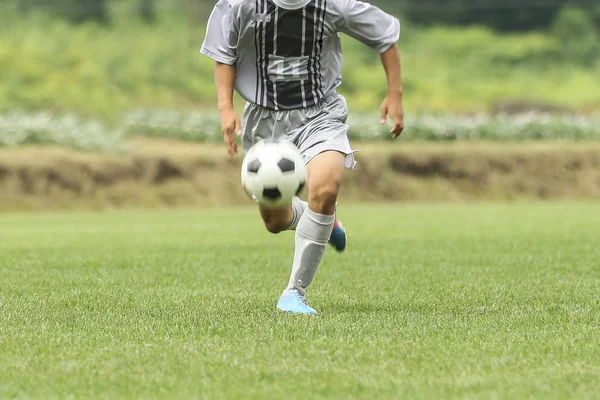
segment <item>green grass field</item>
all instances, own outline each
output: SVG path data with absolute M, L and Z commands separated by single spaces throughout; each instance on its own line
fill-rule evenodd
M 317 317 L 293 317 L 275 312 L 275 302 L 288 279 L 293 234 L 271 236 L 262 229 L 258 216 L 250 209 L 78 214 L 7 214 L 0 217 L 0 398 L 254 398 L 258 399 L 331 398 L 595 398 L 600 378 L 600 204 L 584 203 L 527 205 L 432 205 L 340 206 L 340 215 L 351 235 L 351 245 L 343 256 L 329 250 L 308 297 L 321 314 Z

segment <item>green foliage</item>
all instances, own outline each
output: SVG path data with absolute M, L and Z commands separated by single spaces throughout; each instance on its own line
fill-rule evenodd
M 579 60 L 562 58 L 560 41 L 551 36 L 539 33 L 499 35 L 487 29 L 475 27 L 466 29 L 442 28 L 423 29 L 412 26 L 405 26 L 401 46 L 406 105 L 409 111 L 467 111 L 486 110 L 505 99 L 521 99 L 549 105 L 570 108 L 596 108 L 600 101 L 597 94 L 600 90 L 600 75 L 594 67 L 580 64 Z M 375 106 L 385 92 L 385 81 L 375 58 L 367 64 L 368 52 L 360 43 L 348 40 L 343 43 L 348 53 L 346 57 L 347 67 L 343 73 L 347 84 L 342 88 L 350 97 L 350 104 L 363 109 Z
M 555 0 L 543 2 L 532 0 L 511 1 L 495 0 L 375 0 L 374 3 L 388 11 L 399 13 L 414 22 L 427 26 L 443 25 L 450 26 L 463 26 L 473 25 L 486 26 L 499 31 L 538 31 L 550 28 L 557 16 L 563 8 L 576 5 L 589 14 L 595 15 L 595 26 L 600 30 L 600 19 L 597 15 L 599 6 L 588 0 Z
M 598 6 L 593 5 L 593 1 L 581 0 L 554 0 L 549 3 L 540 4 L 538 0 L 525 0 L 520 2 L 496 0 L 479 0 L 475 2 L 470 0 L 371 0 L 370 2 L 389 12 L 400 14 L 415 22 L 425 25 L 437 25 L 441 24 L 458 26 L 473 25 L 481 25 L 504 31 L 529 31 L 549 28 L 562 8 L 576 3 L 592 16 L 598 12 Z M 115 14 L 120 5 L 125 4 L 129 6 L 136 4 L 136 17 L 140 17 L 148 22 L 154 22 L 156 18 L 156 7 L 174 6 L 179 13 L 203 10 L 199 14 L 204 20 L 208 11 L 214 4 L 215 0 L 186 0 L 174 2 L 166 0 L 11 0 L 19 3 L 21 10 L 42 9 L 73 22 L 92 20 L 106 22 Z M 600 18 L 595 18 L 596 26 L 600 28 Z
M 565 7 L 558 16 L 553 27 L 553 34 L 559 41 L 561 45 L 561 49 L 565 58 L 574 60 L 582 64 L 591 65 L 598 61 L 600 50 L 600 45 L 599 34 L 594 26 L 592 18 L 584 9 L 575 7 Z
M 155 24 L 149 25 L 136 18 L 139 2 L 125 2 L 113 5 L 113 21 L 107 28 L 91 23 L 74 25 L 39 14 L 17 17 L 4 6 L 0 8 L 7 17 L 0 26 L 0 111 L 19 109 L 31 111 L 48 110 L 60 113 L 71 113 L 116 122 L 136 108 L 195 109 L 214 105 L 213 62 L 198 52 L 204 36 L 204 23 L 182 14 L 178 5 L 163 4 Z M 582 57 L 563 57 L 563 38 L 538 33 L 501 35 L 484 28 L 438 28 L 424 29 L 405 22 L 401 40 L 406 112 L 477 112 L 489 110 L 497 103 L 506 99 L 519 99 L 568 108 L 593 109 L 599 106 L 600 74 L 592 59 L 599 60 L 588 45 Z M 386 90 L 385 76 L 377 55 L 361 44 L 344 36 L 345 63 L 343 72 L 344 83 L 339 90 L 347 96 L 351 109 L 363 111 L 377 110 Z
M 156 22 L 157 18 L 155 7 L 155 0 L 140 0 L 139 11 L 141 18 L 147 22 L 152 23 Z
M 571 0 L 564 0 L 554 1 L 551 7 L 528 7 L 528 2 L 524 1 L 520 3 L 512 2 L 508 4 L 498 0 L 479 0 L 475 2 L 468 0 L 410 0 L 397 4 L 396 8 L 410 19 L 418 23 L 429 25 L 441 24 L 465 26 L 473 24 L 484 25 L 504 31 L 519 30 L 533 30 L 548 27 L 562 4 L 566 4 Z M 388 7 L 394 7 L 390 3 Z
M 197 53 L 203 34 L 203 28 L 167 23 L 158 29 L 138 21 L 115 21 L 115 28 L 108 30 L 90 24 L 74 27 L 62 21 L 44 21 L 42 16 L 27 20 L 17 21 L 5 29 L 0 40 L 0 75 L 4 77 L 0 83 L 0 109 L 8 110 L 15 108 L 34 110 L 50 109 L 65 112 L 75 111 L 79 114 L 96 116 L 105 119 L 118 118 L 133 107 L 141 105 L 165 105 L 178 106 L 212 100 L 214 96 L 214 88 L 210 86 L 212 66 Z
M 29 0 L 18 0 L 19 4 L 21 10 L 26 12 L 39 11 L 59 16 L 70 22 L 77 23 L 88 21 L 93 21 L 103 23 L 108 23 L 110 19 L 108 0 L 53 0 L 49 1 Z

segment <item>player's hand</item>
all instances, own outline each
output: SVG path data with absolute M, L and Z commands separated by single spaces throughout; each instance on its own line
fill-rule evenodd
M 241 136 L 242 132 L 241 123 L 240 119 L 238 115 L 233 108 L 228 108 L 220 111 L 220 117 L 222 129 L 224 140 L 228 153 L 233 156 L 237 153 L 238 147 L 235 135 Z
M 401 93 L 391 94 L 389 92 L 381 106 L 381 125 L 386 124 L 388 115 L 390 117 L 393 123 L 393 127 L 390 132 L 395 139 L 400 136 L 404 128 L 403 114 L 402 95 Z

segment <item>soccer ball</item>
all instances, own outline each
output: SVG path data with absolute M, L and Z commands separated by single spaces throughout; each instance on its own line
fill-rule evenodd
M 281 207 L 291 203 L 293 198 L 301 193 L 306 183 L 306 168 L 305 163 L 297 147 L 291 142 L 284 140 L 276 142 L 263 140 L 251 147 L 244 158 L 241 171 L 241 182 L 247 194 L 260 203 L 269 207 Z

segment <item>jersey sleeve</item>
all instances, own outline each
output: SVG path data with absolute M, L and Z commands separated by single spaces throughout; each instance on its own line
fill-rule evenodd
M 233 9 L 228 0 L 219 0 L 213 9 L 209 18 L 204 41 L 201 48 L 201 53 L 218 62 L 230 65 L 234 65 L 236 61 L 236 51 L 238 35 L 235 20 L 233 16 Z
M 400 23 L 398 19 L 386 13 L 380 9 L 368 3 L 357 0 L 345 0 L 338 2 L 340 10 L 340 31 L 360 41 L 379 53 L 383 53 L 393 45 L 398 42 L 400 35 Z

